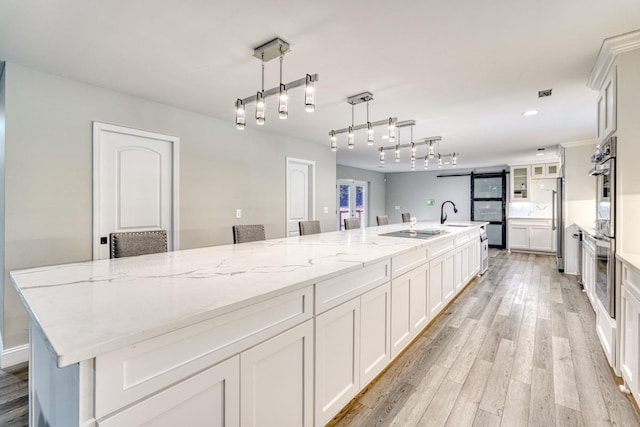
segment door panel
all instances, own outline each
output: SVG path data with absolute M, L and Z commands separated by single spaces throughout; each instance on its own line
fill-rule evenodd
M 368 227 L 368 183 L 364 181 L 357 181 L 349 179 L 339 179 L 336 186 L 337 192 L 337 230 L 344 230 L 344 219 L 356 217 L 360 219 L 361 227 Z
M 314 220 L 314 171 L 315 163 L 311 161 L 287 158 L 287 214 L 287 235 L 292 236 L 299 235 L 299 221 Z
M 93 255 L 94 259 L 109 258 L 109 249 L 108 238 L 109 234 L 115 232 L 166 230 L 169 251 L 177 249 L 178 174 L 177 168 L 179 138 L 99 123 L 95 122 L 94 127 L 94 204 Z

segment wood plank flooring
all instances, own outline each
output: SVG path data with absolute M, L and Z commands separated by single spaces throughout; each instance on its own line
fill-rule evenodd
M 0 371 L 0 426 L 13 427 L 17 427 L 28 426 L 28 368 L 27 364 L 22 364 L 17 366 L 5 369 Z
M 611 372 L 595 331 L 595 315 L 585 295 L 573 277 L 557 273 L 554 257 L 490 250 L 490 271 L 469 285 L 456 301 L 371 385 L 329 424 L 335 426 L 553 426 L 640 426 L 640 419 L 629 397 L 618 390 L 617 378 Z

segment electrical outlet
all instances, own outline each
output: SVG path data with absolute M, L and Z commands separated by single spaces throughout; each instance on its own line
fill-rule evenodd
M 236 218 L 238 219 L 242 217 L 242 213 L 241 209 L 236 209 Z
M 328 207 L 324 207 L 323 210 L 324 213 L 327 214 L 329 213 L 329 209 Z

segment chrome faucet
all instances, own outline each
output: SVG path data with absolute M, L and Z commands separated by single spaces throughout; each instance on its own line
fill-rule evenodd
M 442 225 L 446 221 L 447 217 L 446 213 L 444 213 L 444 206 L 446 203 L 450 203 L 453 207 L 454 213 L 457 213 L 458 211 L 455 205 L 452 201 L 448 200 L 444 202 L 443 202 L 441 206 L 441 213 L 440 222 Z

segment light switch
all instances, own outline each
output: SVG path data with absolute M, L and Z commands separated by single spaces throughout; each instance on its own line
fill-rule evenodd
M 239 218 L 237 219 L 241 218 L 242 214 L 241 209 L 236 209 L 236 218 Z
M 400 206 L 395 206 L 395 210 L 400 210 Z
M 324 207 L 323 210 L 324 213 L 327 214 L 329 213 L 329 209 L 328 207 Z

